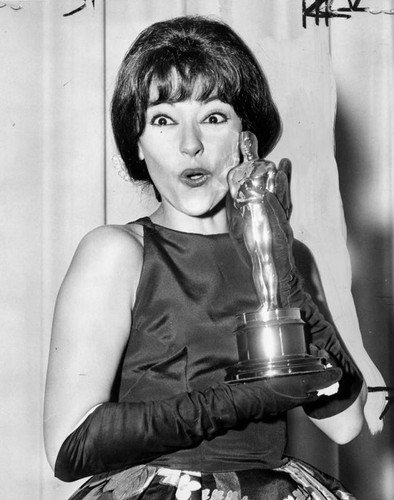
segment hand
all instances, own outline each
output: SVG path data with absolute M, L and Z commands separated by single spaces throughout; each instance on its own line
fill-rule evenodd
M 260 420 L 267 416 L 272 416 L 280 414 L 302 405 L 311 404 L 319 400 L 318 392 L 331 386 L 341 378 L 342 372 L 340 368 L 331 368 L 315 373 L 306 373 L 294 374 L 290 376 L 276 377 L 247 382 L 243 384 L 237 384 L 231 385 L 233 399 L 239 419 L 250 420 Z
M 290 376 L 281 377 L 277 377 L 267 380 L 272 390 L 283 396 L 295 398 L 317 398 L 318 394 L 340 380 L 342 375 L 342 370 L 338 367 L 326 368 L 320 372 L 312 373 L 306 373 L 294 374 Z

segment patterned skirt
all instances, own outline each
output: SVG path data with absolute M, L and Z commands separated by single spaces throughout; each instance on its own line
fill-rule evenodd
M 138 466 L 115 472 L 96 475 L 89 480 L 75 492 L 69 500 L 255 500 L 333 500 L 338 499 L 345 500 L 355 500 L 354 496 L 349 493 L 338 480 L 297 459 L 289 459 L 284 466 L 272 470 L 256 469 L 236 472 L 208 473 L 175 470 L 147 465 Z

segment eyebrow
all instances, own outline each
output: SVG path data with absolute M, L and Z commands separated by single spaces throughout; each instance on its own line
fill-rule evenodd
M 176 101 L 172 101 L 163 99 L 159 99 L 152 101 L 148 101 L 147 107 L 150 107 L 159 105 L 164 103 L 165 104 L 173 105 L 177 102 Z
M 224 103 L 226 102 L 221 99 L 220 99 L 218 95 L 213 95 L 202 101 L 205 104 L 215 100 L 218 100 Z
M 156 106 L 161 104 L 165 104 L 174 105 L 178 102 L 183 102 L 181 101 L 168 99 L 170 100 L 162 99 L 158 99 L 153 101 L 148 101 L 148 103 L 147 107 L 151 107 Z M 229 104 L 224 101 L 217 95 L 213 95 L 204 100 L 200 100 L 196 99 L 204 104 L 208 104 L 210 102 L 217 100 L 224 103 L 225 104 Z

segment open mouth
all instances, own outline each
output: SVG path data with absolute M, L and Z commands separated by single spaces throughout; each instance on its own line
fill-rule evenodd
M 198 187 L 202 185 L 207 181 L 210 176 L 210 172 L 204 169 L 199 169 L 187 169 L 183 171 L 180 177 L 183 183 L 191 187 Z

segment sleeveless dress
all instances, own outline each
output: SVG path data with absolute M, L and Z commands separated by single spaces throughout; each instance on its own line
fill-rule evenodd
M 165 399 L 184 392 L 204 389 L 224 381 L 226 370 L 239 359 L 234 331 L 236 314 L 256 310 L 258 302 L 251 277 L 251 268 L 246 250 L 233 244 L 229 234 L 204 235 L 173 230 L 152 223 L 148 217 L 136 221 L 144 227 L 144 259 L 133 312 L 132 326 L 120 373 L 118 402 L 133 402 Z M 230 430 L 226 434 L 192 448 L 161 456 L 148 464 L 96 475 L 81 487 L 69 500 L 160 500 L 228 500 L 355 499 L 337 480 L 298 460 L 285 457 L 286 435 L 286 417 L 282 415 L 251 424 L 241 430 Z

